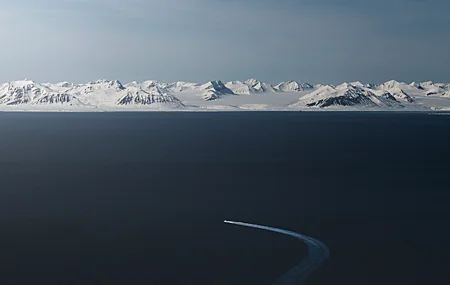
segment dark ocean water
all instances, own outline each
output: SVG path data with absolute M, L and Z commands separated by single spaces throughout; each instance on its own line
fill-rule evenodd
M 311 285 L 450 284 L 449 264 L 450 248 L 450 116 L 433 116 L 422 113 L 240 113 L 110 113 L 96 114 L 0 113 L 0 284 L 74 284 L 237 285 L 270 284 L 305 256 L 307 248 L 299 241 L 283 235 L 224 224 L 223 219 L 243 221 L 288 229 L 317 238 L 330 247 L 331 257 L 306 282 Z

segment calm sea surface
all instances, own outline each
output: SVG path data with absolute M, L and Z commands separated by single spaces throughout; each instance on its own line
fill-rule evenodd
M 223 219 L 243 221 L 284 228 L 317 238 L 330 247 L 331 257 L 306 282 L 312 285 L 342 284 L 355 285 L 450 284 L 449 264 L 450 248 L 450 116 L 433 116 L 421 113 L 314 113 L 240 112 L 236 113 L 106 113 L 98 114 L 52 113 L 0 113 L 0 284 L 65 284 L 234 285 L 270 284 L 306 256 L 306 247 L 298 240 L 278 234 L 224 224 Z

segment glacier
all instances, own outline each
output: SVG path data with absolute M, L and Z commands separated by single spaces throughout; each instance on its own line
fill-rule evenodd
M 154 80 L 148 80 L 141 82 L 134 81 L 124 84 L 117 80 L 98 79 L 81 85 L 65 81 L 56 83 L 41 83 L 26 79 L 0 84 L 0 111 L 34 111 L 51 112 L 66 111 L 70 112 L 149 111 L 320 111 L 450 111 L 450 83 L 435 83 L 430 81 L 406 83 L 392 80 L 379 84 L 355 82 L 345 82 L 339 85 L 323 84 L 312 84 L 290 80 L 275 84 L 271 84 L 255 79 L 225 82 L 220 80 L 213 80 L 205 83 L 183 82 L 162 82 Z

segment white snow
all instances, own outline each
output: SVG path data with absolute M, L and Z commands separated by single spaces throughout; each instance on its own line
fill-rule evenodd
M 40 83 L 26 79 L 0 84 L 0 111 L 84 111 L 88 112 L 99 111 L 249 111 L 348 110 L 411 110 L 445 111 L 450 109 L 450 83 L 419 82 L 405 83 L 392 80 L 378 85 L 362 83 L 358 81 L 336 85 L 314 85 L 292 81 L 281 82 L 275 85 L 254 79 L 242 81 L 231 81 L 224 84 L 221 80 L 211 81 L 204 84 L 180 81 L 168 83 L 151 80 L 140 82 L 135 81 L 124 84 L 117 80 L 100 79 L 83 84 L 76 84 L 68 82 L 50 83 Z
M 278 91 L 284 92 L 291 91 L 303 91 L 312 89 L 315 87 L 307 83 L 299 83 L 296 81 L 289 81 L 285 82 L 282 82 L 274 87 Z
M 175 96 L 167 94 L 164 89 L 160 89 L 157 85 L 147 85 L 145 89 L 138 87 L 129 87 L 119 93 L 123 96 L 119 98 L 117 105 L 151 105 L 154 107 L 161 107 L 163 106 L 175 108 L 180 108 L 184 106 Z
M 397 86 L 389 89 L 376 89 L 372 90 L 372 92 L 379 96 L 383 94 L 388 93 L 390 94 L 401 101 L 403 101 L 412 102 L 413 100 L 405 91 Z
M 250 84 L 247 84 L 243 83 L 245 82 L 237 81 L 226 82 L 225 86 L 229 89 L 235 94 L 246 95 L 254 94 L 258 92 L 258 91 L 253 88 L 252 88 Z
M 398 93 L 394 94 L 382 89 L 374 90 L 359 82 L 354 82 L 352 83 L 345 83 L 335 86 L 327 85 L 319 87 L 318 89 L 300 98 L 300 100 L 296 103 L 291 105 L 292 108 L 317 108 L 321 109 L 328 108 L 333 108 L 331 109 L 346 107 L 346 108 L 385 109 L 415 109 L 418 107 L 412 104 L 413 100 L 405 93 L 397 87 L 390 88 Z M 388 84 L 387 87 L 398 86 L 397 84 Z
M 272 92 L 276 92 L 275 88 L 271 85 L 260 81 L 256 79 L 252 78 L 253 79 L 249 79 L 244 82 L 246 84 L 255 90 L 255 91 L 259 93 Z
M 384 83 L 379 86 L 380 89 L 384 89 L 387 90 L 395 88 L 400 88 L 400 89 L 404 88 L 408 86 L 408 84 L 402 82 L 394 81 L 396 80 L 391 80 Z
M 200 95 L 204 100 L 209 101 L 218 99 L 224 95 L 227 95 L 234 94 L 231 90 L 226 87 L 220 80 L 216 81 L 211 81 L 199 86 L 197 89 L 200 90 Z

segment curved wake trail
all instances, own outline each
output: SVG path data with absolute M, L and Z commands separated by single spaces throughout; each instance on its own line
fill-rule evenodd
M 279 233 L 295 237 L 303 241 L 308 246 L 308 254 L 306 258 L 302 260 L 302 262 L 294 267 L 279 278 L 273 285 L 296 285 L 303 284 L 307 278 L 314 270 L 318 269 L 321 265 L 329 256 L 329 250 L 327 246 L 321 242 L 313 238 L 301 234 L 286 230 L 266 226 L 226 220 L 224 222 L 229 224 L 260 229 Z

